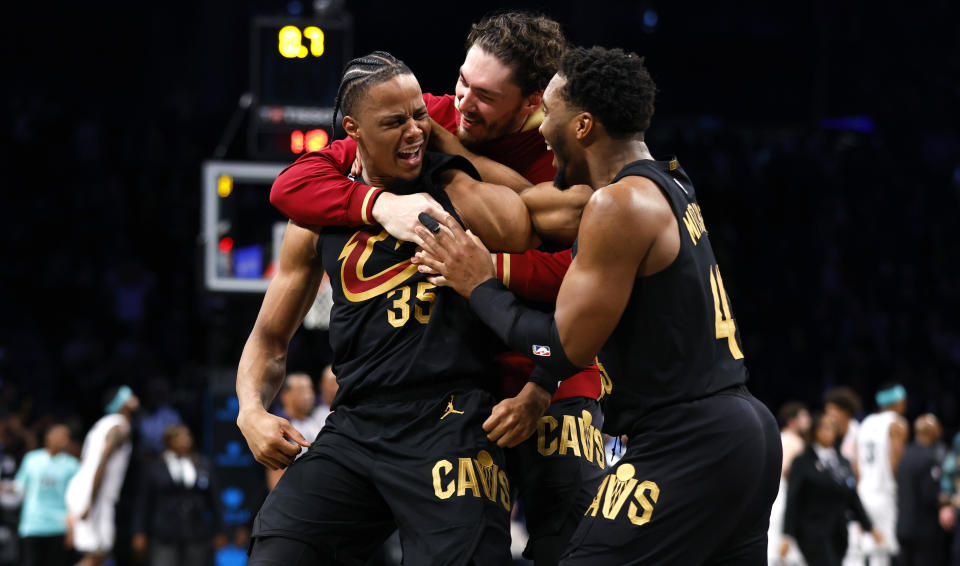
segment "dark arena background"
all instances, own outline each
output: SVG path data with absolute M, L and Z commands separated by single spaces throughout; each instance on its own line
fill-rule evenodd
M 42 445 L 42 432 L 54 421 L 71 425 L 75 451 L 102 412 L 107 389 L 127 383 L 142 400 L 141 422 L 135 420 L 134 455 L 117 512 L 116 565 L 147 563 L 131 546 L 137 484 L 153 446 L 142 438 L 153 426 L 182 420 L 193 432 L 199 449 L 215 466 L 223 533 L 239 540 L 266 492 L 263 475 L 236 428 L 235 374 L 240 352 L 256 317 L 272 255 L 273 225 L 283 219 L 268 203 L 269 182 L 278 169 L 329 136 L 329 112 L 344 59 L 380 48 L 407 62 L 429 93 L 452 93 L 470 24 L 494 9 L 530 9 L 558 19 L 572 44 L 620 47 L 643 55 L 659 89 L 648 145 L 657 158 L 676 154 L 694 181 L 736 314 L 754 394 L 774 411 L 791 399 L 820 410 L 825 390 L 846 384 L 864 399 L 863 416 L 877 409 L 872 397 L 881 382 L 900 382 L 908 390 L 908 420 L 928 411 L 940 418 L 948 446 L 960 427 L 960 249 L 956 234 L 960 196 L 960 7 L 956 2 L 689 2 L 429 2 L 211 0 L 173 3 L 13 3 L 5 6 L 0 223 L 5 258 L 0 277 L 0 470 L 9 481 L 25 452 Z M 287 367 L 318 377 L 331 355 L 324 329 L 301 329 L 291 344 Z M 0 564 L 16 564 L 16 502 L 2 505 Z M 286 48 L 277 33 L 289 25 L 294 30 Z

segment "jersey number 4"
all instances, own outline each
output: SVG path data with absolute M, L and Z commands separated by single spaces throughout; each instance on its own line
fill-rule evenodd
M 736 338 L 736 325 L 730 310 L 728 297 L 717 265 L 711 265 L 709 275 L 715 309 L 716 339 L 727 339 L 730 351 L 734 359 L 740 359 L 744 357 Z

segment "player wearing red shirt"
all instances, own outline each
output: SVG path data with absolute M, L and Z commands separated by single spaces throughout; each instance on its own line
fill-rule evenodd
M 468 40 L 468 52 L 459 74 L 455 95 L 423 95 L 429 114 L 445 131 L 435 128 L 434 147 L 470 158 L 480 154 L 510 167 L 532 182 L 550 182 L 556 173 L 552 154 L 538 131 L 543 115 L 540 108 L 543 89 L 555 70 L 565 44 L 557 23 L 547 19 L 517 12 L 490 17 L 474 25 Z M 511 454 L 513 473 L 525 504 L 531 540 L 527 550 L 539 566 L 557 563 L 558 556 L 591 499 L 605 467 L 600 432 L 602 418 L 597 400 L 604 393 L 599 373 L 595 367 L 567 380 L 554 394 L 552 406 L 538 424 L 537 434 L 525 441 Z M 330 148 L 305 155 L 284 170 L 272 186 L 271 202 L 292 219 L 306 225 L 358 225 L 379 223 L 398 239 L 411 240 L 418 212 L 425 211 L 435 215 L 443 212 L 428 195 L 394 195 L 346 177 L 356 154 L 356 142 L 350 139 L 334 142 Z M 539 286 L 533 277 L 518 278 L 510 265 L 563 265 L 569 262 L 569 250 L 556 258 L 531 250 L 531 258 L 546 257 L 548 261 L 534 261 L 523 256 L 499 256 L 505 282 L 520 293 L 526 288 L 531 299 L 553 303 L 555 296 L 552 280 L 560 281 L 554 271 L 548 286 Z M 507 368 L 528 374 L 533 364 L 525 358 L 505 360 Z M 481 175 L 486 178 L 484 167 L 473 159 Z M 550 391 L 557 384 L 536 382 Z M 512 186 L 516 190 L 525 184 L 521 178 Z M 538 270 L 528 269 L 522 272 L 533 276 Z

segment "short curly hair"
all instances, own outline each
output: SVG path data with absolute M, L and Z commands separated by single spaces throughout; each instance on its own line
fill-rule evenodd
M 845 386 L 840 386 L 827 391 L 824 397 L 824 402 L 832 404 L 847 412 L 851 416 L 855 416 L 861 412 L 862 408 L 862 402 L 859 396 L 853 389 Z
M 465 46 L 468 51 L 474 45 L 496 57 L 504 65 L 512 68 L 512 79 L 520 87 L 523 97 L 544 90 L 552 77 L 557 71 L 566 47 L 566 40 L 559 23 L 545 16 L 521 11 L 510 11 L 490 15 L 473 24 L 467 38 Z
M 790 420 L 794 419 L 803 411 L 808 411 L 806 405 L 798 401 L 792 401 L 784 404 L 780 409 L 777 416 L 778 423 L 781 428 L 786 427 Z
M 558 73 L 567 80 L 560 93 L 566 102 L 593 115 L 612 137 L 626 137 L 643 133 L 649 128 L 651 119 L 654 113 L 655 83 L 644 65 L 644 58 L 620 49 L 570 47 L 563 58 Z

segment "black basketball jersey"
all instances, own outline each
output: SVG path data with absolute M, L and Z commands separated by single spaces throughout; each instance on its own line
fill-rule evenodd
M 678 221 L 681 243 L 677 258 L 665 270 L 636 280 L 627 306 L 618 324 L 598 355 L 598 365 L 605 378 L 612 380 L 614 392 L 606 399 L 604 431 L 613 434 L 629 433 L 643 416 L 655 409 L 676 403 L 702 398 L 732 386 L 745 383 L 747 376 L 737 328 L 691 181 L 675 160 L 669 162 L 642 160 L 627 164 L 611 182 L 630 176 L 643 176 L 656 183 L 667 198 Z
M 324 228 L 319 237 L 318 251 L 331 284 L 333 297 L 329 331 L 334 360 L 333 368 L 340 386 L 333 405 L 352 405 L 366 400 L 404 394 L 424 388 L 442 391 L 445 384 L 469 382 L 485 389 L 494 376 L 493 357 L 505 347 L 472 311 L 467 300 L 450 288 L 436 288 L 410 261 L 416 249 L 416 244 L 396 240 L 378 225 L 358 228 L 336 227 Z M 467 160 L 456 156 L 425 152 L 422 171 L 418 180 L 392 192 L 407 194 L 427 192 L 460 221 L 438 178 L 440 173 L 452 168 L 461 169 L 479 179 L 478 173 Z

